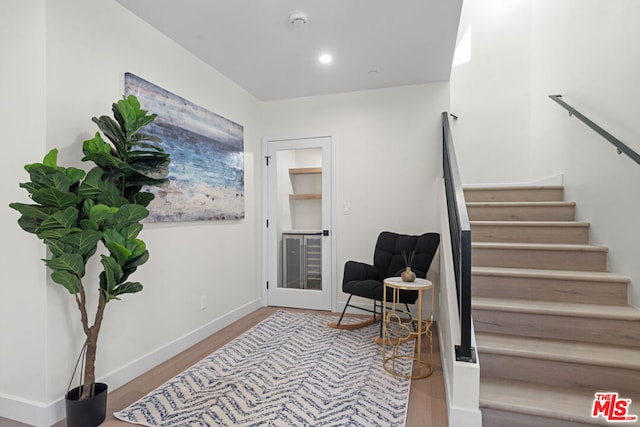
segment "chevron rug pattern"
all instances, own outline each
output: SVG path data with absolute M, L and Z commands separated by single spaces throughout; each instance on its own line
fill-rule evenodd
M 146 426 L 345 426 L 404 426 L 411 380 L 394 377 L 384 371 L 381 361 L 381 349 L 372 339 L 378 335 L 379 325 L 349 331 L 329 328 L 326 323 L 335 318 L 328 316 L 279 311 L 231 342 L 122 411 L 113 414 L 120 420 Z M 414 342 L 407 342 L 402 350 L 411 355 L 414 349 Z M 409 360 L 401 369 L 410 374 L 411 364 Z

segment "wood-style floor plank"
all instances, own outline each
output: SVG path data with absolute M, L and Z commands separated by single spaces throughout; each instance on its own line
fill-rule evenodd
M 110 393 L 108 398 L 107 417 L 102 427 L 131 427 L 131 424 L 116 419 L 113 414 L 139 399 L 179 373 L 185 370 L 282 308 L 274 307 L 266 307 L 257 310 L 228 326 L 188 349 Z M 433 348 L 434 372 L 430 378 L 412 381 L 407 412 L 406 427 L 447 427 L 447 411 L 439 347 L 438 342 L 437 329 L 434 327 Z M 24 424 L 0 418 L 0 427 L 30 427 Z M 429 350 L 428 340 L 423 339 L 423 354 Z M 318 311 L 288 309 L 284 310 L 314 313 Z M 54 425 L 54 427 L 62 427 L 66 425 L 64 420 Z

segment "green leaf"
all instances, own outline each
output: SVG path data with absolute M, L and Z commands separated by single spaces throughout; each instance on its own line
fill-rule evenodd
M 78 254 L 72 254 L 66 253 L 62 255 L 48 260 L 43 260 L 47 266 L 51 269 L 55 271 L 61 270 L 70 272 L 75 274 L 81 278 L 84 274 L 84 265 L 82 256 Z
M 102 117 L 92 119 L 104 134 L 112 143 L 115 149 L 112 153 L 113 156 L 126 161 L 128 145 L 126 135 L 124 129 L 122 129 L 116 121 L 107 116 L 100 116 Z
M 63 242 L 59 239 L 44 239 L 45 244 L 54 256 L 59 256 L 63 255 L 67 251 Z
M 33 194 L 36 191 L 44 187 L 43 185 L 32 183 L 34 182 L 28 182 L 24 183 L 20 183 L 19 185 L 21 189 L 22 188 L 26 189 L 29 193 L 29 194 Z
M 89 212 L 89 219 L 99 224 L 105 222 L 112 224 L 120 208 L 105 205 L 103 204 L 98 204 L 93 206 Z
M 85 199 L 83 203 L 83 209 L 84 217 L 88 217 L 91 210 L 95 204 L 94 200 L 92 199 Z
M 100 228 L 99 227 L 98 223 L 89 219 L 83 219 L 80 221 L 80 225 L 81 229 L 86 230 L 97 230 Z
M 86 173 L 85 171 L 77 168 L 71 167 L 64 169 L 65 176 L 66 175 L 69 179 L 72 185 L 82 180 L 85 177 Z
M 15 202 L 9 204 L 9 207 L 18 211 L 22 214 L 26 216 L 30 216 L 35 218 L 44 219 L 57 210 L 54 208 L 36 205 Z
M 117 286 L 114 290 L 114 295 L 130 294 L 139 292 L 143 290 L 143 285 L 138 282 L 127 282 Z
M 115 191 L 105 191 L 98 197 L 98 201 L 107 205 L 114 206 L 121 206 L 128 203 L 128 200 L 122 196 L 120 190 Z
M 43 160 L 43 164 L 52 168 L 56 168 L 57 166 L 57 160 L 58 150 L 54 148 L 54 149 L 50 150 L 45 156 Z
M 83 143 L 83 152 L 86 154 L 92 153 L 109 154 L 111 153 L 111 146 L 103 140 L 99 132 L 96 132 L 93 139 L 85 140 Z
M 62 240 L 67 247 L 73 249 L 74 252 L 83 256 L 95 250 L 98 243 L 102 237 L 102 233 L 98 231 L 88 230 L 85 230 L 71 234 L 63 238 Z
M 61 239 L 74 231 L 75 230 L 63 228 L 52 228 L 41 231 L 36 230 L 36 234 L 39 238 L 43 240 L 48 239 Z
M 116 296 L 114 292 L 115 287 L 119 282 L 123 275 L 122 269 L 118 263 L 113 257 L 102 255 L 101 260 L 104 269 L 100 276 L 101 288 L 104 291 L 108 301 Z
M 103 231 L 103 237 L 105 244 L 111 255 L 115 257 L 120 265 L 124 265 L 127 260 L 131 257 L 132 251 L 126 247 L 127 242 L 125 238 L 117 230 L 113 229 L 108 229 Z
M 147 262 L 149 259 L 149 253 L 150 252 L 146 251 L 139 256 L 135 258 L 132 258 L 125 263 L 123 269 L 124 270 L 129 270 L 134 269 L 131 271 L 135 271 L 136 268 L 140 266 Z
M 76 227 L 78 218 L 78 212 L 76 208 L 72 207 L 69 207 L 64 210 L 58 211 L 54 213 L 45 219 L 37 231 L 38 233 L 49 230 L 62 228 L 65 229 L 71 229 Z
M 31 218 L 33 220 L 38 220 L 43 221 L 49 216 L 58 210 L 53 207 L 36 205 L 20 203 L 10 203 L 9 207 L 18 211 L 25 217 Z
M 51 188 L 43 188 L 32 193 L 32 200 L 42 205 L 60 208 L 60 209 L 64 209 L 68 207 L 73 206 L 79 203 L 81 199 L 73 193 L 64 192 Z
M 112 241 L 105 244 L 109 251 L 111 255 L 117 259 L 118 263 L 122 265 L 125 264 L 128 259 L 131 258 L 132 253 L 127 247 L 122 244 L 118 243 Z
M 111 193 L 120 194 L 120 191 L 114 183 L 103 179 L 103 171 L 97 167 L 90 170 L 78 190 L 78 195 L 83 198 L 88 198 L 99 199 L 105 193 Z
M 65 168 L 53 168 L 49 166 L 41 164 L 28 165 L 28 169 L 31 181 L 32 181 L 31 186 L 36 188 L 34 189 L 53 188 L 63 192 L 67 192 L 72 183 L 69 177 L 65 173 Z
M 143 225 L 139 223 L 135 223 L 123 228 L 120 230 L 120 234 L 125 238 L 125 240 L 135 239 L 142 230 L 143 229 Z
M 122 269 L 124 274 L 122 279 L 122 281 L 127 280 L 128 277 L 137 270 L 137 268 L 147 262 L 149 258 L 149 253 L 150 252 L 146 251 L 136 258 L 132 258 L 125 263 Z
M 148 192 L 140 192 L 134 196 L 134 200 L 131 200 L 135 203 L 146 207 L 155 197 L 156 196 L 152 193 Z
M 137 115 L 135 109 L 137 102 L 130 102 L 130 99 L 126 98 L 117 102 L 118 109 L 124 121 L 126 134 L 129 135 L 134 133 L 133 131 L 137 121 Z M 139 107 L 139 103 L 137 106 Z
M 129 224 L 137 223 L 149 215 L 149 211 L 145 207 L 135 204 L 126 204 L 121 206 L 117 215 L 117 222 L 123 227 Z
M 134 135 L 130 136 L 130 142 L 137 146 L 141 146 L 147 145 L 148 147 L 157 149 L 156 145 L 148 144 L 142 144 L 142 141 L 147 141 L 157 143 L 162 143 L 162 139 L 158 137 L 140 132 L 138 132 Z
M 132 253 L 127 258 L 127 260 L 131 258 L 135 258 L 143 254 L 146 250 L 146 245 L 143 240 L 138 239 L 126 240 L 126 248 Z
M 77 294 L 79 290 L 80 281 L 79 277 L 67 271 L 62 270 L 59 270 L 52 272 L 51 277 L 54 282 L 60 284 L 66 288 L 71 294 Z
M 37 229 L 42 221 L 32 218 L 34 217 L 21 216 L 17 221 L 19 226 L 26 232 L 35 234 Z
M 123 245 L 124 245 L 126 240 L 124 236 L 117 230 L 113 228 L 110 228 L 103 230 L 103 236 L 102 236 L 106 243 L 111 243 L 109 242 L 117 243 Z

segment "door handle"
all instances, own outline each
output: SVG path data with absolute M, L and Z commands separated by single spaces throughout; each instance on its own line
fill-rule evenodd
M 329 236 L 330 233 L 329 230 L 323 230 L 323 236 Z

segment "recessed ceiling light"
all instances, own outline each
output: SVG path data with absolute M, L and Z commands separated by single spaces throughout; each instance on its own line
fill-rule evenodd
M 323 54 L 319 56 L 319 61 L 324 64 L 328 64 L 332 62 L 332 58 L 331 55 L 327 54 Z

